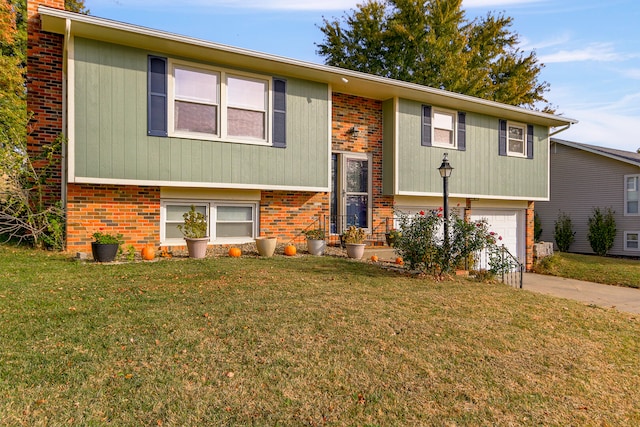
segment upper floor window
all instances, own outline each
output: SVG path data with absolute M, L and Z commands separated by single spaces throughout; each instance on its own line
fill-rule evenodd
M 286 80 L 278 78 L 268 79 L 263 76 L 226 70 L 149 55 L 148 74 L 148 135 L 164 137 L 171 136 L 186 138 L 265 144 L 271 143 L 275 147 L 286 148 Z
M 498 152 L 500 156 L 524 157 L 529 159 L 533 159 L 534 141 L 534 126 L 530 124 L 525 124 L 503 120 L 499 120 L 498 145 Z
M 625 215 L 639 215 L 640 213 L 639 211 L 640 189 L 639 185 L 640 175 L 626 175 L 625 178 Z
M 435 110 L 433 112 L 433 146 L 451 147 L 455 147 L 455 113 Z
M 437 109 L 427 105 L 422 105 L 421 130 L 421 146 L 432 146 L 448 148 L 453 148 L 462 151 L 466 151 L 466 113 L 462 112 L 458 112 L 441 109 Z
M 173 129 L 170 128 L 170 135 L 202 138 L 216 137 L 224 139 L 233 139 L 267 142 L 267 118 L 269 87 L 269 81 L 251 76 L 238 75 L 207 68 L 194 67 L 180 63 L 172 63 L 173 91 L 170 91 L 169 116 L 173 113 Z

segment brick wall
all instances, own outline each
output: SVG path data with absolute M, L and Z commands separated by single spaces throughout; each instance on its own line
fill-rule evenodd
M 334 93 L 332 97 L 333 108 L 332 113 L 332 149 L 336 151 L 343 151 L 372 154 L 372 199 L 371 203 L 372 209 L 372 228 L 374 233 L 384 233 L 386 229 L 386 219 L 393 217 L 393 197 L 382 195 L 382 189 L 383 185 L 382 150 L 383 130 L 382 125 L 382 103 L 376 100 L 350 95 L 338 93 Z M 347 132 L 353 125 L 360 131 L 356 137 Z
M 305 237 L 302 233 L 307 229 L 317 228 L 321 220 L 329 214 L 329 193 L 302 192 L 262 191 L 260 207 L 260 236 L 277 236 L 282 243 L 290 241 L 297 243 L 304 242 Z
M 27 4 L 28 17 L 27 64 L 27 110 L 34 114 L 29 124 L 27 146 L 32 158 L 36 158 L 43 150 L 43 145 L 52 143 L 59 136 L 63 134 L 63 76 L 62 72 L 63 56 L 63 36 L 40 31 L 40 20 L 37 9 L 40 4 L 64 10 L 64 0 L 33 1 L 29 0 Z M 45 188 L 45 203 L 50 204 L 60 200 L 62 195 L 62 154 L 60 150 L 53 155 L 55 166 L 51 178 L 47 180 Z M 47 163 L 43 161 L 34 163 L 36 169 L 44 167 Z
M 124 246 L 133 245 L 138 251 L 148 244 L 159 245 L 160 237 L 160 189 L 155 187 L 98 185 L 69 184 L 67 190 L 68 197 L 67 208 L 67 250 L 75 252 L 91 252 L 92 234 L 101 229 L 105 232 L 123 234 Z

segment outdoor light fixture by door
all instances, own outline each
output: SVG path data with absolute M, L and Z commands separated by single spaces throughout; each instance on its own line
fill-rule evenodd
M 352 126 L 351 128 L 347 130 L 347 134 L 348 134 L 353 137 L 357 137 L 359 133 L 359 131 L 357 127 L 356 126 Z
M 448 213 L 448 179 L 451 175 L 453 168 L 449 163 L 448 158 L 447 159 L 448 154 L 444 152 L 442 163 L 438 169 L 441 176 L 443 180 L 443 199 L 444 221 L 444 238 L 445 250 L 448 251 L 449 249 L 449 239 L 448 222 L 449 218 Z

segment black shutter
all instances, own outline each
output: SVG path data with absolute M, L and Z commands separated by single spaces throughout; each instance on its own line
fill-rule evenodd
M 527 125 L 526 150 L 527 148 L 527 158 L 532 159 L 533 159 L 534 155 L 534 149 L 533 145 L 534 135 L 534 129 L 533 125 Z
M 286 80 L 283 79 L 273 78 L 273 128 L 272 143 L 273 147 L 282 148 L 286 148 Z
M 167 130 L 167 59 L 162 57 L 148 56 L 148 114 L 148 135 L 165 137 L 168 135 Z
M 499 155 L 502 156 L 506 156 L 507 154 L 507 121 L 505 120 L 499 120 Z
M 421 146 L 432 146 L 431 135 L 431 113 L 432 107 L 424 105 L 422 107 L 422 115 L 421 138 Z
M 466 113 L 462 112 L 458 112 L 458 127 L 457 131 L 458 141 L 458 151 L 466 151 Z

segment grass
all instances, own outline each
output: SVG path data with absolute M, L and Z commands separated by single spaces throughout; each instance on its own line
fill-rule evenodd
M 406 275 L 366 263 L 333 257 L 216 258 L 105 265 L 73 261 L 61 255 L 0 246 L 0 425 L 325 425 L 329 426 L 450 425 L 639 425 L 640 413 L 636 390 L 640 389 L 640 346 L 638 317 L 497 285 L 462 280 L 441 282 Z
M 603 257 L 592 255 L 585 255 L 559 252 L 547 259 L 544 259 L 541 264 L 536 267 L 536 272 L 562 277 L 570 278 L 604 284 L 636 288 L 640 288 L 640 261 L 638 260 L 608 257 Z

